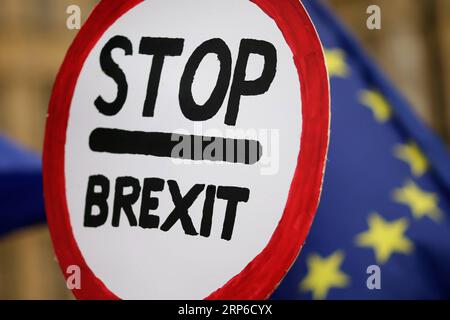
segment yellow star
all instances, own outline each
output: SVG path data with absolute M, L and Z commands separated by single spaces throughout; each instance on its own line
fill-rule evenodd
M 417 145 L 417 144 L 413 142 L 408 143 L 403 145 L 397 145 L 395 149 L 395 154 L 397 158 L 404 161 L 409 165 L 414 176 L 419 177 L 425 173 L 428 168 L 428 161 Z
M 401 188 L 394 190 L 394 198 L 396 202 L 409 206 L 414 217 L 417 219 L 427 216 L 435 220 L 440 220 L 442 217 L 442 213 L 438 205 L 438 198 L 436 194 L 424 191 L 416 184 L 412 181 L 407 181 L 405 185 Z
M 348 67 L 346 63 L 346 56 L 344 51 L 340 49 L 325 49 L 324 52 L 328 71 L 330 79 L 332 76 L 344 77 L 348 75 Z
M 375 118 L 378 122 L 384 123 L 390 119 L 392 114 L 391 108 L 389 104 L 386 100 L 381 94 L 380 92 L 373 90 L 363 90 L 360 95 L 360 99 L 361 103 L 371 109 L 374 114 Z
M 311 291 L 312 293 L 313 299 L 325 299 L 329 291 L 332 287 L 341 288 L 347 287 L 350 281 L 348 276 L 340 270 L 341 265 L 344 259 L 344 255 L 342 251 L 337 251 L 326 258 L 323 258 L 316 254 L 310 255 L 307 260 L 308 272 L 306 276 L 299 285 L 300 291 L 305 292 Z
M 396 252 L 406 254 L 411 252 L 413 248 L 413 244 L 404 234 L 408 226 L 407 220 L 404 218 L 391 222 L 386 222 L 379 214 L 375 213 L 369 216 L 368 223 L 369 229 L 366 231 L 357 235 L 356 242 L 358 246 L 372 248 L 375 252 L 376 261 L 381 264 L 386 263 L 392 254 Z

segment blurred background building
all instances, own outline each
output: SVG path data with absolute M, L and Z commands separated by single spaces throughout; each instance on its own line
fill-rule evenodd
M 361 42 L 369 53 L 414 106 L 418 115 L 428 124 L 450 145 L 450 18 L 450 0 L 329 0 L 331 7 Z M 97 1 L 91 0 L 34 0 L 30 1 L 0 0 L 0 134 L 5 134 L 37 152 L 42 151 L 46 112 L 52 85 L 65 53 L 78 30 L 66 29 L 67 9 L 68 5 L 77 5 L 81 8 L 82 22 L 86 19 Z M 66 288 L 60 271 L 55 261 L 47 229 L 44 225 L 18 232 L 0 240 L 0 299 L 58 299 L 73 298 Z M 379 5 L 382 11 L 382 30 L 371 30 L 366 29 L 366 8 L 373 3 Z

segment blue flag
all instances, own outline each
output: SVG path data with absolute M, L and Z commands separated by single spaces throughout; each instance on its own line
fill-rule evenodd
M 45 222 L 44 204 L 42 186 L 41 163 L 38 156 L 15 145 L 7 139 L 0 137 L 0 236 L 16 229 L 38 223 Z
M 411 112 L 409 105 L 373 64 L 355 41 L 324 6 L 316 0 L 305 0 L 304 3 L 316 27 L 324 47 L 329 72 L 331 88 L 331 140 L 321 202 L 310 233 L 298 259 L 271 298 L 278 299 L 432 299 L 450 298 L 450 158 L 443 144 Z

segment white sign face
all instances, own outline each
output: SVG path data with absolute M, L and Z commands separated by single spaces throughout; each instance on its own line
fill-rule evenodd
M 202 299 L 223 285 L 246 266 L 266 246 L 282 215 L 297 162 L 301 132 L 300 86 L 291 51 L 274 21 L 256 5 L 248 1 L 236 0 L 231 1 L 203 0 L 193 2 L 181 0 L 154 0 L 141 3 L 117 20 L 100 39 L 89 55 L 83 67 L 73 96 L 67 132 L 65 169 L 68 207 L 75 239 L 88 265 L 112 292 L 124 299 Z M 219 137 L 258 141 L 262 150 L 261 159 L 253 165 L 220 161 L 179 159 L 126 152 L 139 136 L 132 132 L 181 134 L 210 137 Z M 229 109 L 230 93 L 239 54 L 243 55 L 242 43 L 246 38 L 260 41 L 276 51 L 275 74 L 262 93 L 241 96 L 237 114 L 232 125 L 224 124 Z M 186 117 L 180 107 L 179 94 L 183 74 L 193 54 L 202 44 L 211 39 L 220 39 L 225 52 L 231 53 L 231 77 L 225 77 L 226 95 L 215 107 L 202 106 L 210 97 L 218 82 L 218 73 L 226 69 L 226 58 L 219 59 L 217 53 L 209 53 L 201 60 L 192 85 L 192 95 L 199 112 L 205 113 L 207 108 L 220 108 L 214 116 L 204 121 L 194 121 Z M 110 103 L 118 96 L 118 85 L 101 68 L 101 52 L 119 36 L 132 53 L 116 47 L 109 55 L 125 74 L 128 90 L 125 102 L 118 113 L 110 116 L 101 113 L 94 103 L 99 97 Z M 177 55 L 165 56 L 152 117 L 143 115 L 151 69 L 155 70 L 156 56 L 140 53 L 146 38 L 176 39 L 166 46 L 179 46 Z M 245 69 L 245 80 L 255 80 L 262 76 L 264 67 L 271 68 L 262 54 L 250 54 Z M 109 139 L 124 153 L 96 152 L 91 145 L 99 128 L 120 130 L 98 131 L 99 140 Z M 158 143 L 173 147 L 172 139 L 141 134 L 147 144 Z M 207 221 L 205 215 L 212 214 L 210 228 L 205 227 L 201 235 L 202 221 Z M 105 216 L 90 224 L 87 215 Z M 204 214 L 204 206 L 213 201 L 211 212 Z M 186 146 L 186 140 L 179 140 L 178 147 Z M 150 216 L 147 227 L 142 216 Z M 208 153 L 200 142 L 201 154 Z M 107 183 L 110 192 L 102 190 Z M 230 228 L 224 231 L 225 220 Z M 212 42 L 213 51 L 219 46 Z M 179 200 L 188 194 L 190 199 Z M 87 202 L 87 191 L 92 199 Z M 171 50 L 161 45 L 161 50 Z M 114 109 L 109 104 L 105 109 Z M 94 185 L 96 190 L 87 190 Z
M 71 46 L 57 78 L 50 103 L 44 150 L 44 186 L 48 222 L 58 260 L 63 270 L 73 265 L 79 266 L 82 280 L 81 289 L 72 291 L 79 299 L 95 299 L 258 299 L 267 298 L 295 260 L 311 225 L 319 200 L 328 143 L 329 113 L 328 83 L 322 48 L 307 14 L 300 3 L 283 0 L 125 0 L 121 2 L 101 1 Z

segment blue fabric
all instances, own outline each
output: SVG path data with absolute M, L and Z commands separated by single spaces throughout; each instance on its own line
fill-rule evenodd
M 450 157 L 445 146 L 412 112 L 409 104 L 383 75 L 354 39 L 342 26 L 322 2 L 315 0 L 303 0 L 304 4 L 316 27 L 326 52 L 333 51 L 343 53 L 347 71 L 345 75 L 330 74 L 331 94 L 331 131 L 330 146 L 321 202 L 309 236 L 300 256 L 274 294 L 272 299 L 435 299 L 450 298 Z M 409 250 L 394 251 L 387 259 L 377 259 L 375 247 L 365 246 L 358 242 L 362 233 L 369 231 L 369 217 L 376 215 L 388 224 L 400 221 L 408 225 L 403 235 L 410 244 Z M 434 200 L 436 206 L 434 212 L 436 219 L 428 215 L 420 217 L 414 215 L 412 207 L 396 199 L 399 189 L 414 185 Z M 407 162 L 396 156 L 395 148 L 414 141 L 429 162 L 428 169 L 422 174 L 415 174 Z M 361 99 L 361 95 L 367 89 L 382 95 L 391 108 L 392 115 L 387 121 L 379 121 Z M 312 272 L 319 269 L 313 261 L 331 261 L 332 256 L 338 256 L 341 279 L 334 283 L 327 280 L 326 271 L 313 279 Z M 375 282 L 382 286 L 380 290 L 367 288 L 367 279 L 374 273 L 366 271 L 369 265 L 380 266 L 380 277 Z M 325 291 L 320 292 L 320 282 L 328 284 Z M 389 235 L 382 233 L 381 242 L 387 241 Z
M 45 222 L 44 204 L 42 186 L 41 163 L 38 156 L 15 145 L 4 137 L 0 137 L 0 236 L 17 229 L 38 223 Z

